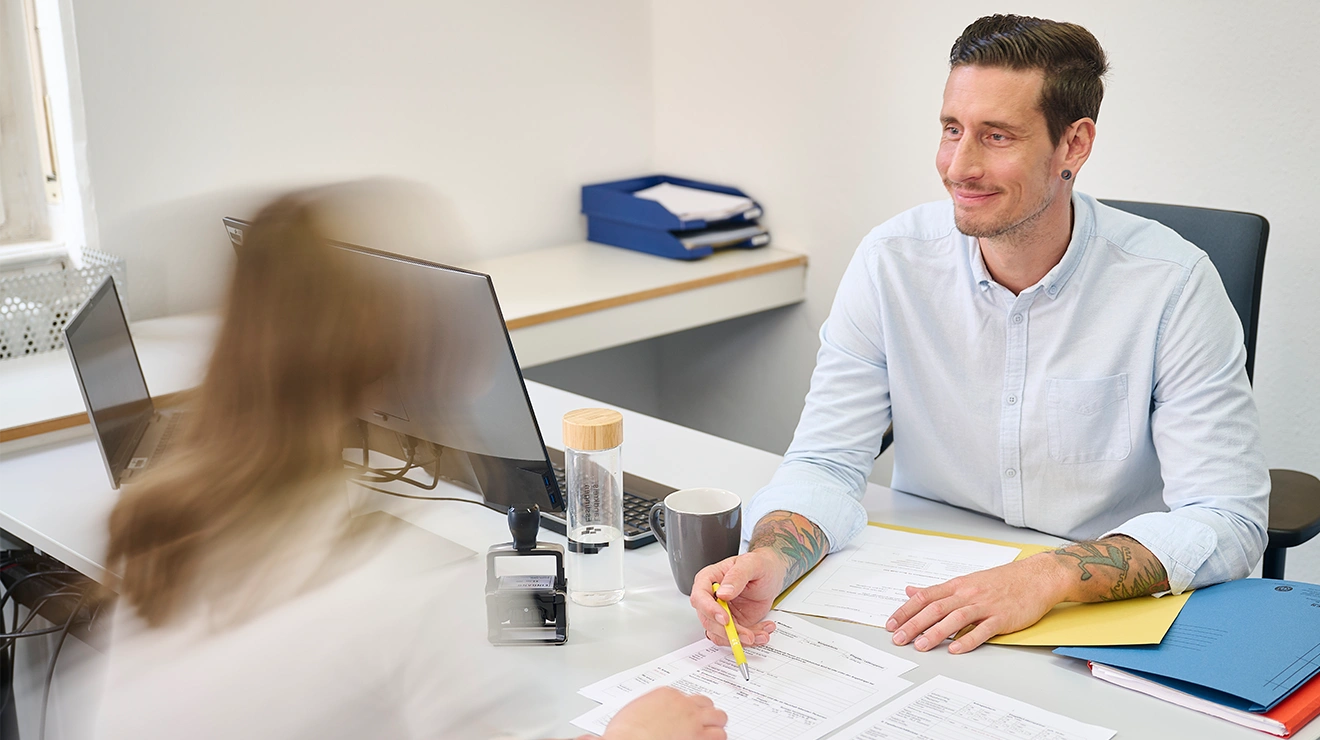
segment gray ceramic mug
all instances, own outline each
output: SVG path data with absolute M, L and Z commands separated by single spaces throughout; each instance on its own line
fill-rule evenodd
M 741 501 L 738 495 L 725 490 L 712 488 L 691 488 L 670 493 L 664 500 L 653 505 L 650 514 L 651 527 L 661 545 L 666 549 L 676 584 L 683 594 L 689 595 L 696 575 L 702 568 L 739 554 L 741 534 Z M 662 522 L 659 516 L 662 510 L 664 515 Z

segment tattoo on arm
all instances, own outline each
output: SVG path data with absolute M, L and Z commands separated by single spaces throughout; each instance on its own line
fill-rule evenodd
M 1075 563 L 1081 572 L 1080 581 L 1085 582 L 1096 579 L 1092 592 L 1094 600 L 1107 601 L 1121 600 L 1169 590 L 1168 578 L 1164 567 L 1156 557 L 1134 540 L 1121 534 L 1100 541 L 1075 543 L 1055 550 L 1055 555 Z M 1138 551 L 1134 556 L 1133 545 L 1137 545 Z
M 818 527 L 803 516 L 783 511 L 776 511 L 766 515 L 757 524 L 749 543 L 749 549 L 770 548 L 783 558 L 788 567 L 781 590 L 788 587 L 822 559 L 829 549 L 828 539 Z
M 1081 580 L 1086 581 L 1092 578 L 1092 573 L 1086 566 L 1110 566 L 1126 574 L 1129 567 L 1130 552 L 1110 544 L 1101 542 L 1081 542 L 1055 551 L 1058 555 L 1070 558 L 1075 558 L 1081 571 Z
M 1122 579 L 1111 588 L 1110 595 L 1110 600 L 1118 600 L 1132 598 L 1166 591 L 1170 588 L 1167 574 L 1162 564 L 1156 559 L 1152 557 L 1147 561 L 1130 569 L 1126 578 Z

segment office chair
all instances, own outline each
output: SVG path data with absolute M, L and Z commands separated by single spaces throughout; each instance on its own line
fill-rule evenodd
M 1255 349 L 1264 258 L 1269 229 L 1268 220 L 1256 214 L 1195 207 L 1112 200 L 1102 200 L 1106 205 L 1160 222 L 1206 252 L 1219 274 L 1244 329 L 1247 355 L 1246 366 L 1249 381 L 1253 379 Z M 1283 579 L 1287 549 L 1305 543 L 1320 533 L 1320 479 L 1298 471 L 1272 469 L 1267 546 L 1262 567 L 1264 578 Z
M 1261 282 L 1269 227 L 1267 219 L 1255 214 L 1195 207 L 1102 199 L 1103 204 L 1164 224 L 1207 253 L 1219 274 L 1231 301 L 1243 325 L 1247 355 L 1246 366 L 1249 382 L 1253 377 Z M 1263 562 L 1263 577 L 1283 579 L 1287 549 L 1307 542 L 1320 532 L 1320 479 L 1302 472 L 1287 470 L 1270 470 L 1271 486 L 1267 545 Z M 881 454 L 894 442 L 892 424 L 882 439 Z

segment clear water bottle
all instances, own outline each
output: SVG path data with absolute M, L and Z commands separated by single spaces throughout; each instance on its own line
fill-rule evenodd
M 568 515 L 566 570 L 569 596 L 575 603 L 587 606 L 602 606 L 619 602 L 624 596 L 623 570 L 623 499 L 621 453 L 622 433 L 622 414 L 608 409 L 589 408 L 568 412 L 563 418 Z

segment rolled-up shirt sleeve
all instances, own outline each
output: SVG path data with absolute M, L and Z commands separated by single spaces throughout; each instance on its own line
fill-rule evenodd
M 1170 511 L 1140 514 L 1112 531 L 1134 538 L 1153 553 L 1165 567 L 1172 593 L 1247 576 L 1260 558 L 1266 543 L 1270 482 L 1261 444 L 1258 416 L 1245 369 L 1245 350 L 1241 323 L 1207 257 L 1194 264 L 1182 291 L 1170 300 L 1156 353 L 1156 375 L 1152 398 L 1151 430 L 1164 484 L 1163 497 Z
M 795 512 L 812 521 L 828 538 L 831 553 L 840 549 L 863 530 L 868 516 L 860 502 L 885 431 L 890 422 L 890 398 L 878 295 L 874 233 L 863 240 L 845 272 L 828 317 L 820 331 L 821 345 L 804 408 L 791 445 L 772 479 L 751 501 L 745 513 L 743 538 L 749 539 L 756 523 L 766 514 L 779 510 Z

